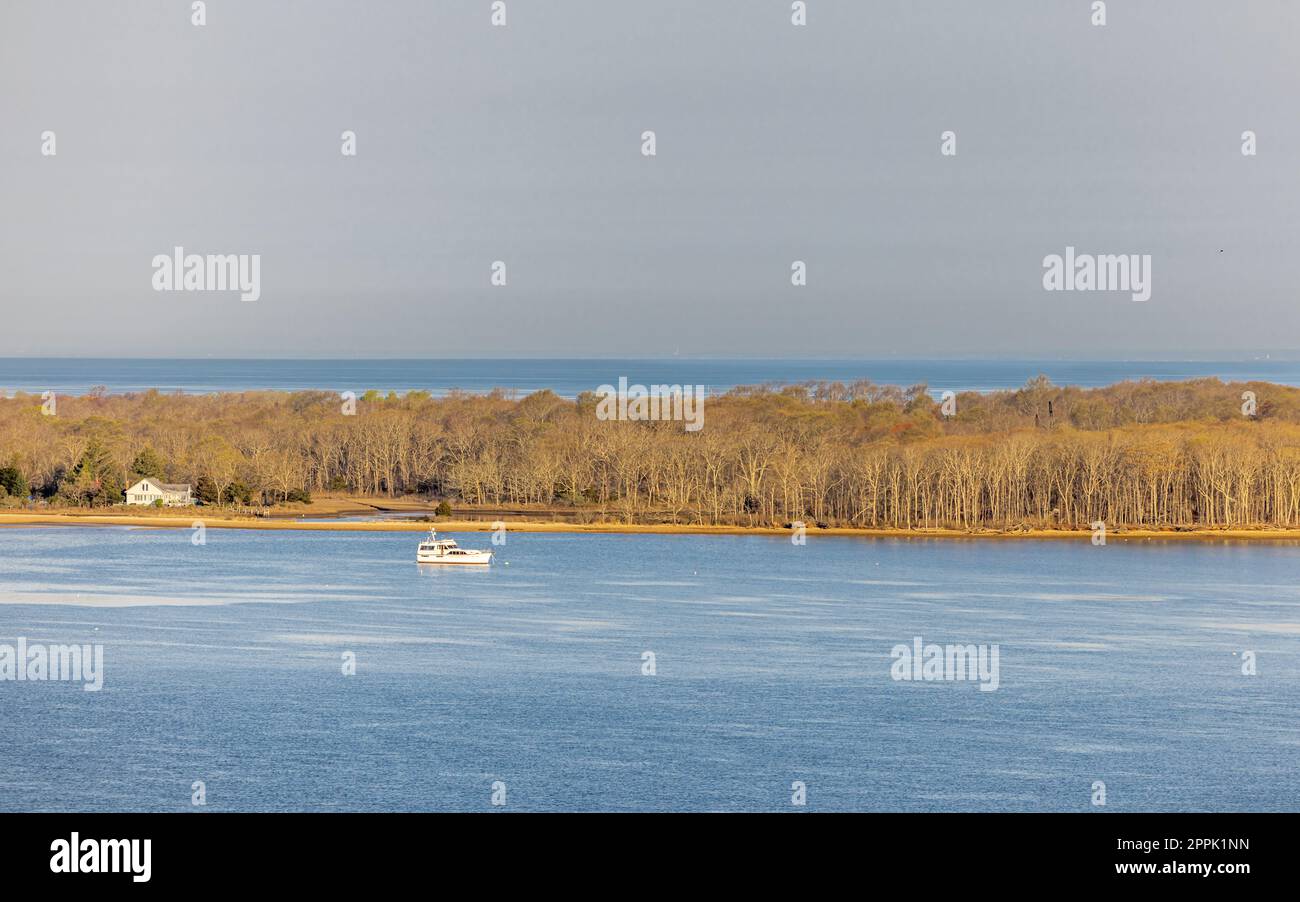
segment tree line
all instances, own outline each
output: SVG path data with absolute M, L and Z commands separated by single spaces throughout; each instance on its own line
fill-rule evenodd
M 0 401 L 0 497 L 8 504 L 104 505 L 122 503 L 122 490 L 141 476 L 194 485 L 209 504 L 269 504 L 309 500 L 312 493 L 425 497 L 467 506 L 576 510 L 592 518 L 639 522 L 767 525 L 794 522 L 888 528 L 1086 528 L 1099 520 L 1112 527 L 1300 526 L 1300 389 L 1263 383 L 1135 381 L 1096 389 L 1057 387 L 1041 376 L 1017 390 L 959 394 L 944 405 L 923 385 L 904 388 L 861 382 L 742 387 L 707 399 L 703 430 L 687 433 L 680 422 L 608 421 L 597 418 L 595 394 L 565 400 L 546 390 L 526 396 L 369 392 L 350 407 L 330 392 L 90 395 L 59 399 L 57 416 L 42 416 L 40 398 L 22 394 Z

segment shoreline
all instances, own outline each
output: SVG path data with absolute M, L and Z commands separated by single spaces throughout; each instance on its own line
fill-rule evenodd
M 68 526 L 91 527 L 124 526 L 165 529 L 190 529 L 200 521 L 205 528 L 347 532 L 395 532 L 424 533 L 431 527 L 448 532 L 492 532 L 489 521 L 449 519 L 435 523 L 402 520 L 301 522 L 289 519 L 186 516 L 182 517 L 49 513 L 0 513 L 0 529 L 35 526 Z M 596 534 L 732 535 L 789 536 L 792 530 L 780 527 L 677 524 L 574 523 L 502 518 L 509 532 Z M 913 529 L 835 527 L 807 529 L 808 537 L 825 536 L 925 539 L 1060 539 L 1091 540 L 1091 530 L 1026 529 L 1022 530 L 919 528 Z M 1138 539 L 1300 541 L 1300 529 L 1233 529 L 1154 530 L 1150 529 L 1107 529 L 1107 541 Z

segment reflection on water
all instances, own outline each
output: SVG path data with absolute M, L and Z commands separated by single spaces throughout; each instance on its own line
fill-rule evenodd
M 793 780 L 805 781 L 812 810 L 1088 810 L 1092 781 L 1106 782 L 1108 809 L 1293 810 L 1300 806 L 1300 589 L 1294 582 L 1300 547 L 1177 542 L 966 541 L 812 538 L 801 548 L 780 537 L 511 534 L 490 568 L 421 567 L 413 562 L 416 534 L 208 530 L 206 545 L 192 546 L 188 530 L 0 529 L 0 642 L 103 643 L 105 688 L 93 694 L 64 683 L 0 682 L 8 738 L 0 810 L 184 810 L 193 780 L 205 780 L 211 810 L 485 810 L 493 780 L 506 781 L 512 810 L 786 810 Z M 894 682 L 890 649 L 917 636 L 926 642 L 1000 645 L 1000 687 L 985 693 L 969 682 Z M 1258 675 L 1241 675 L 1242 652 L 1255 652 Z M 356 675 L 342 675 L 344 653 L 355 654 Z M 655 675 L 642 675 L 646 651 L 654 653 Z

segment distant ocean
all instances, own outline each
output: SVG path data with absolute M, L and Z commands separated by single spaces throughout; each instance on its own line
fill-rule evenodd
M 200 393 L 259 390 L 392 391 L 426 390 L 438 396 L 457 389 L 478 394 L 499 388 L 525 394 L 546 388 L 568 398 L 627 376 L 629 383 L 703 385 L 713 393 L 741 385 L 803 382 L 813 380 L 848 382 L 865 379 L 879 384 L 909 386 L 924 382 L 933 391 L 990 391 L 1015 388 L 1041 373 L 1059 385 L 1094 387 L 1132 379 L 1184 380 L 1211 376 L 1231 381 L 1263 381 L 1300 386 L 1300 360 L 1176 361 L 1071 360 L 773 359 L 670 358 L 664 359 L 156 359 L 0 358 L 0 390 L 82 394 L 99 385 L 114 393 L 149 391 Z

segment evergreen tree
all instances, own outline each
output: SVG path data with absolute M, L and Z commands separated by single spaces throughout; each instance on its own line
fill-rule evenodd
M 165 475 L 165 468 L 162 460 L 156 452 L 150 446 L 146 446 L 136 456 L 131 466 L 131 472 L 140 478 L 148 477 L 157 480 L 162 480 Z
M 26 499 L 31 491 L 28 481 L 23 473 L 15 467 L 2 467 L 0 471 L 0 487 L 3 487 L 8 495 L 17 498 Z
M 84 476 L 93 480 L 97 479 L 112 468 L 112 462 L 108 451 L 97 438 L 92 438 L 89 442 L 78 463 L 72 472 L 73 479 L 79 479 Z
M 119 473 L 107 448 L 96 438 L 92 438 L 75 467 L 60 482 L 57 495 L 68 503 L 80 506 L 108 505 L 121 503 L 123 499 L 123 490 Z
M 200 476 L 195 484 L 194 491 L 195 498 L 201 503 L 206 504 L 214 504 L 218 503 L 216 487 L 211 479 L 206 476 Z

